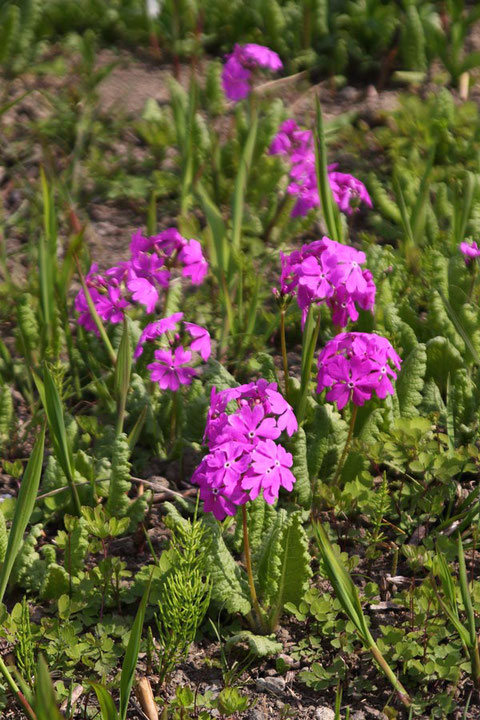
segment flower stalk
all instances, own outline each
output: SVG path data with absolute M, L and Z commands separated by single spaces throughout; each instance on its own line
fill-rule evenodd
M 304 418 L 310 383 L 313 358 L 319 335 L 321 320 L 321 312 L 318 310 L 317 320 L 313 331 L 310 330 L 311 324 L 311 317 L 312 309 L 310 308 L 304 334 L 304 344 L 302 356 L 302 373 L 300 393 L 300 398 L 297 411 L 297 420 L 300 425 Z
M 243 536 L 244 544 L 244 554 L 250 593 L 253 608 L 254 608 L 259 626 L 264 633 L 266 630 L 263 613 L 258 600 L 255 587 L 252 569 L 251 556 L 248 531 L 247 515 L 246 506 L 242 505 Z
M 357 415 L 358 410 L 358 406 L 354 404 L 352 410 L 349 427 L 347 438 L 342 452 L 333 481 L 333 485 L 335 486 L 339 478 L 345 462 L 348 453 L 352 438 Z
M 288 403 L 289 401 L 289 376 L 288 361 L 286 343 L 286 336 L 285 319 L 286 309 L 282 308 L 280 312 L 280 323 L 281 345 L 283 365 L 284 376 L 285 390 L 285 397 Z

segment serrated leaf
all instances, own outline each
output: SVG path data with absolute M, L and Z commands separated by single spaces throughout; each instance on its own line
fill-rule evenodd
M 422 400 L 421 392 L 423 388 L 427 362 L 426 348 L 423 343 L 417 345 L 409 354 L 402 364 L 402 368 L 398 375 L 396 383 L 396 391 L 400 408 L 401 416 L 406 418 L 413 417 L 418 414 L 417 409 Z
M 208 391 L 209 392 L 212 387 L 216 387 L 217 391 L 224 390 L 224 389 L 236 387 L 238 384 L 234 377 L 228 372 L 223 365 L 214 359 L 210 358 L 203 371 L 202 377 L 206 383 Z
M 207 561 L 211 573 L 212 583 L 212 599 L 219 607 L 224 608 L 231 614 L 239 613 L 246 616 L 251 610 L 248 584 L 245 571 L 238 565 L 228 549 L 223 538 L 219 524 L 213 517 L 205 517 L 204 522 L 208 530 L 210 545 Z
M 256 635 L 249 631 L 242 631 L 226 639 L 225 648 L 227 651 L 236 645 L 245 644 L 247 645 L 250 652 L 257 657 L 265 657 L 278 654 L 282 649 L 282 644 L 275 640 L 273 635 L 271 636 L 262 636 Z
M 461 354 L 452 344 L 448 339 L 442 336 L 436 336 L 426 343 L 427 362 L 426 375 L 427 378 L 433 378 L 440 389 L 445 390 L 448 376 L 458 369 L 464 366 L 463 359 Z
M 296 479 L 293 490 L 296 500 L 301 507 L 308 509 L 311 507 L 312 499 L 312 491 L 307 460 L 307 444 L 305 430 L 300 426 L 297 431 L 289 440 L 287 444 L 287 449 L 292 453 L 293 461 L 293 465 L 291 469 Z

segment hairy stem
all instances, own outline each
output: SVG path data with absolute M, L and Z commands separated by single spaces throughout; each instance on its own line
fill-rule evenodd
M 309 389 L 311 374 L 311 368 L 319 334 L 321 319 L 321 314 L 319 310 L 316 324 L 310 339 L 304 338 L 308 345 L 305 349 L 305 361 L 303 365 L 301 382 L 300 397 L 297 412 L 297 419 L 299 424 L 303 421 L 305 412 Z
M 280 315 L 280 322 L 281 344 L 283 364 L 284 377 L 285 389 L 285 397 L 288 403 L 289 401 L 289 374 L 287 353 L 286 342 L 285 319 L 286 309 L 282 307 Z
M 244 554 L 252 605 L 255 611 L 257 617 L 257 621 L 261 629 L 265 632 L 265 625 L 262 611 L 258 600 L 254 583 L 252 568 L 248 531 L 246 506 L 242 505 L 243 534 L 244 546 Z
M 344 465 L 345 460 L 349 449 L 352 437 L 358 409 L 357 405 L 353 405 L 353 406 L 348 433 L 344 448 L 340 459 L 337 468 L 333 481 L 333 485 L 336 485 Z

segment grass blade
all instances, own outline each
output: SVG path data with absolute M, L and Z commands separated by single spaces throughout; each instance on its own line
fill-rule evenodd
M 77 267 L 77 269 L 82 287 L 88 306 L 91 315 L 96 325 L 109 356 L 112 363 L 114 366 L 116 364 L 117 358 L 114 350 L 106 331 L 103 323 L 97 312 L 90 293 L 79 264 L 76 254 L 74 257 Z
M 114 702 L 109 692 L 104 686 L 97 683 L 90 683 L 95 692 L 100 706 L 101 712 L 102 720 L 119 720 L 119 716 L 115 707 Z
M 326 146 L 323 118 L 320 102 L 317 95 L 316 100 L 315 150 L 315 162 L 318 192 L 325 221 L 330 238 L 338 242 L 342 242 L 342 231 L 338 211 L 334 202 L 328 177 Z
M 245 142 L 235 183 L 232 212 L 232 246 L 234 251 L 240 248 L 245 198 L 246 187 L 256 141 L 258 125 L 258 113 L 254 107 L 251 114 L 251 123 L 246 142 Z
M 125 656 L 122 667 L 120 682 L 120 693 L 119 716 L 119 720 L 126 720 L 126 716 L 137 663 L 146 609 L 150 593 L 150 589 L 152 576 L 151 576 L 135 618 L 130 635 Z
M 43 324 L 43 343 L 52 349 L 54 345 L 55 325 L 55 314 L 54 297 L 56 258 L 56 225 L 52 194 L 43 169 L 41 169 L 41 183 L 43 203 L 44 230 L 40 237 L 38 250 L 39 278 L 41 316 Z
M 345 613 L 356 628 L 362 642 L 372 654 L 377 664 L 394 688 L 403 704 L 408 707 L 411 705 L 410 697 L 384 658 L 368 628 L 356 587 L 338 555 L 332 546 L 322 526 L 318 523 L 314 523 L 314 531 L 319 549 L 323 560 L 328 578 Z
M 36 677 L 34 710 L 36 714 L 37 720 L 64 720 L 60 712 L 57 705 L 54 688 L 52 682 L 45 659 L 41 655 L 38 662 Z
M 132 353 L 129 328 L 127 319 L 125 316 L 123 326 L 123 332 L 117 356 L 117 363 L 115 369 L 115 376 L 114 380 L 117 405 L 117 414 L 116 431 L 117 435 L 121 433 L 123 429 L 127 396 L 129 391 L 132 360 Z
M 44 378 L 43 389 L 40 383 L 36 383 L 42 401 L 47 419 L 51 439 L 56 457 L 65 475 L 70 488 L 72 499 L 76 511 L 80 516 L 80 502 L 74 480 L 74 465 L 72 449 L 68 440 L 66 430 L 62 405 L 57 388 L 47 367 L 45 365 L 43 374 Z M 38 377 L 34 375 L 36 382 Z
M 33 511 L 41 477 L 44 450 L 45 428 L 43 427 L 37 439 L 22 479 L 15 507 L 12 525 L 9 534 L 5 559 L 0 572 L 0 603 L 3 599 L 14 562 L 17 556 L 23 541 L 23 536 Z

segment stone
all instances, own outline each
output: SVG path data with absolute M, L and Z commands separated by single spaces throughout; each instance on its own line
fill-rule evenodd
M 335 713 L 332 709 L 327 706 L 321 706 L 316 708 L 314 716 L 315 720 L 335 720 Z
M 283 677 L 279 676 L 275 677 L 258 678 L 256 681 L 256 688 L 261 692 L 267 691 L 277 695 L 284 693 L 285 689 L 286 682 Z

